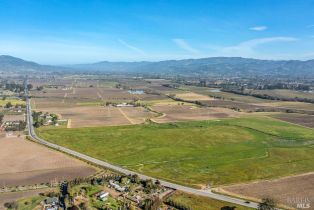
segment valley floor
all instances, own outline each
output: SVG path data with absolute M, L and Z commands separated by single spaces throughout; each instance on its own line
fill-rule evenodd
M 314 167 L 312 163 L 314 157 L 313 142 L 314 130 L 266 117 L 258 116 L 233 119 L 210 120 L 206 121 L 162 124 L 145 124 L 147 125 L 88 128 L 81 128 L 73 129 L 44 127 L 37 130 L 40 137 L 52 142 L 109 162 L 122 166 L 126 168 L 177 183 L 196 187 L 217 186 L 279 177 L 313 171 Z

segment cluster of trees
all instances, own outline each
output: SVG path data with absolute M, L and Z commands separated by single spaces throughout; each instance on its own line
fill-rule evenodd
M 275 210 L 276 208 L 276 204 L 275 200 L 274 200 L 270 198 L 263 198 L 261 203 L 259 203 L 258 208 L 258 210 Z
M 4 107 L 5 108 L 9 108 L 13 107 L 13 104 L 11 102 L 7 102 Z
M 238 94 L 240 95 L 251 96 L 258 98 L 272 100 L 289 101 L 294 101 L 310 103 L 314 103 L 314 99 L 306 98 L 293 97 L 289 98 L 285 97 L 272 96 L 267 94 L 263 94 L 248 92 L 243 91 L 245 90 L 231 89 L 223 89 L 224 92 L 228 92 Z
M 122 179 L 126 176 L 122 176 L 115 174 L 111 174 L 109 175 L 98 177 L 94 177 L 89 179 L 90 184 L 95 185 L 103 185 L 104 183 L 109 181 L 110 180 L 115 180 L 121 182 L 122 182 Z
M 14 210 L 18 210 L 19 208 L 18 202 L 14 201 L 10 202 L 8 202 L 4 204 L 4 208 L 5 207 L 8 209 Z
M 58 192 L 52 191 L 47 191 L 49 192 L 45 192 L 39 193 L 40 196 L 51 197 L 59 197 L 60 194 Z
M 105 106 L 111 106 L 109 105 L 113 106 L 117 106 L 119 103 L 110 101 L 106 101 Z
M 176 101 L 189 103 L 193 103 L 199 106 L 206 106 L 206 104 L 204 104 L 201 102 L 196 100 L 192 101 L 194 100 L 186 100 L 179 98 L 177 98 L 174 94 L 171 94 L 167 95 L 168 97 Z
M 4 108 L 10 108 L 15 107 L 16 108 L 21 107 L 22 108 L 26 108 L 26 105 L 24 104 L 17 104 L 13 105 L 10 101 L 8 102 L 4 105 Z
M 163 202 L 162 201 L 159 197 L 155 196 L 157 197 L 149 198 L 146 199 L 142 202 L 141 207 L 142 209 L 147 210 L 158 210 L 160 206 L 161 206 Z
M 129 89 L 129 87 L 125 85 L 123 85 L 120 83 L 119 83 L 114 86 L 118 89 L 125 89 L 123 90 Z
M 213 79 L 210 81 L 204 79 L 200 79 L 196 82 L 182 82 L 187 85 L 192 85 L 204 87 L 223 88 L 236 88 L 240 89 L 244 87 L 251 89 L 260 90 L 286 89 L 293 90 L 308 91 L 312 89 L 314 84 L 308 81 L 300 80 L 283 79 L 265 78 L 246 78 L 240 77 L 242 78 L 219 78 Z
M 309 91 L 311 89 L 310 85 L 304 84 L 297 84 L 281 83 L 275 83 L 271 84 L 266 84 L 261 86 L 261 85 L 256 88 L 257 89 L 261 90 L 266 89 L 288 89 L 292 90 Z
M 63 201 L 65 206 L 67 203 L 69 206 L 67 209 L 89 209 L 85 202 L 80 204 L 79 208 L 73 205 L 73 195 L 70 194 L 72 193 L 68 193 L 70 188 L 83 183 L 88 183 L 92 185 L 103 185 L 110 180 L 112 180 L 119 181 L 121 184 L 126 183 L 130 180 L 133 183 L 142 183 L 141 179 L 136 175 L 122 176 L 123 175 L 113 174 L 108 174 L 103 176 L 95 177 L 77 178 L 67 182 L 67 188 L 65 189 L 60 187 L 60 198 L 64 197 Z M 119 206 L 123 209 L 130 210 L 136 209 L 128 202 L 119 201 Z M 85 195 L 90 194 L 93 189 L 89 186 L 85 186 L 80 189 L 80 191 Z M 93 203 L 94 207 L 97 209 L 107 210 L 112 209 L 106 206 L 105 205 L 104 207 L 102 203 Z M 61 198 L 60 201 L 62 200 Z M 150 209 L 152 208 L 147 208 Z
M 59 199 L 60 203 L 60 206 L 64 208 L 62 209 L 66 209 L 66 201 L 69 200 L 70 192 L 69 194 L 68 188 L 69 190 L 68 185 L 68 184 L 65 180 L 65 182 L 62 182 L 59 187 L 60 193 Z
M 130 175 L 126 176 L 115 174 L 108 174 L 98 177 L 94 177 L 76 178 L 72 180 L 68 181 L 64 181 L 59 184 L 59 192 L 50 191 L 52 192 L 39 193 L 41 196 L 52 197 L 58 197 L 62 209 L 80 210 L 85 209 L 90 209 L 86 203 L 82 203 L 78 206 L 73 205 L 74 199 L 74 194 L 70 193 L 70 189 L 75 186 L 86 183 L 93 185 L 104 185 L 106 181 L 113 180 L 119 181 L 121 183 L 126 182 L 126 180 L 130 180 L 132 183 L 136 183 L 141 184 L 145 183 L 146 187 L 152 187 L 153 184 L 151 180 L 146 181 L 142 180 L 136 175 Z M 152 210 L 157 210 L 163 202 L 156 197 L 145 200 L 141 205 L 143 209 Z M 131 202 L 118 201 L 119 205 L 121 209 L 132 210 L 136 208 L 129 203 Z M 91 192 L 94 193 L 92 187 L 88 185 L 81 187 L 80 191 L 85 195 L 91 194 Z M 4 205 L 8 209 L 16 210 L 20 208 L 19 207 L 18 202 L 14 201 L 15 202 L 9 202 Z M 94 207 L 97 209 L 108 210 L 112 208 L 105 206 L 100 203 L 93 203 Z
M 50 117 L 52 122 L 52 124 L 56 124 L 58 120 L 58 116 L 56 114 L 52 114 L 46 113 L 45 114 L 42 118 L 42 112 L 38 112 L 34 111 L 32 114 L 33 119 L 34 123 L 33 125 L 37 128 L 45 124 L 45 122 L 47 119 L 47 117 Z
M 139 175 L 129 175 L 127 176 L 115 174 L 109 174 L 105 175 L 97 177 L 90 177 L 80 178 L 76 178 L 72 180 L 68 181 L 68 185 L 71 186 L 79 185 L 80 184 L 84 183 L 88 183 L 92 185 L 102 185 L 110 180 L 113 180 L 118 181 L 123 184 L 127 183 L 126 182 L 126 180 L 130 180 L 131 183 L 135 183 L 140 184 L 142 183 L 142 180 L 137 176 Z
M 23 84 L 10 83 L 6 83 L 5 86 L 5 90 L 7 90 L 18 93 L 23 92 L 25 89 Z
M 43 119 L 38 116 L 42 115 L 37 112 L 33 112 L 33 116 L 32 114 L 33 118 L 34 123 L 33 126 L 37 128 L 43 125 L 44 123 Z
M 142 180 L 141 183 L 142 184 L 144 188 L 144 192 L 147 193 L 152 193 L 156 191 L 158 188 L 159 190 L 161 186 L 159 181 L 158 180 L 155 182 L 154 182 L 150 179 L 146 179 L 148 180 Z
M 141 181 L 141 180 L 138 175 L 134 174 L 135 175 L 129 175 L 129 176 L 131 183 L 135 183 L 139 184 Z
M 175 88 L 173 89 L 179 88 L 179 85 L 177 84 L 163 84 L 162 86 L 170 88 Z
M 173 207 L 179 210 L 192 210 L 192 208 L 183 204 L 179 202 L 177 202 L 171 199 L 167 199 L 165 203 L 168 205 Z
M 29 90 L 33 89 L 33 85 L 31 84 L 27 84 L 27 89 Z
M 36 89 L 37 91 L 41 91 L 45 88 L 42 86 L 37 86 Z

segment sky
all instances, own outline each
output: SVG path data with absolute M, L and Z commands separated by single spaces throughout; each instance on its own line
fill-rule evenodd
M 221 56 L 244 57 L 266 59 L 298 59 L 303 60 L 314 59 L 314 0 L 0 0 L 0 54 L 10 55 L 45 64 L 60 64 L 91 63 L 101 61 L 138 61 L 147 60 L 152 61 L 174 59 L 182 59 Z

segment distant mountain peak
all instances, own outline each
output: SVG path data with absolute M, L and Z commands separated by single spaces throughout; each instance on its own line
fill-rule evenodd
M 22 64 L 22 63 L 27 64 L 38 65 L 40 65 L 36 63 L 31 61 L 27 61 L 20 58 L 15 57 L 8 55 L 0 55 L 0 60 L 1 64 L 6 63 L 4 62 L 10 63 L 14 63 L 14 62 Z
M 109 72 L 122 72 L 145 73 L 178 74 L 221 75 L 277 75 L 300 76 L 314 76 L 314 60 L 303 61 L 297 60 L 264 60 L 251 58 L 233 57 L 214 57 L 194 59 L 172 60 L 167 60 L 154 62 L 150 61 L 127 62 L 119 62 L 101 61 L 96 63 L 86 64 L 69 65 L 66 67 L 41 65 L 37 63 L 25 60 L 8 55 L 0 55 L 0 71 L 65 71 L 67 70 L 84 72 L 88 71 Z
M 242 74 L 246 75 L 250 74 L 263 75 L 296 75 L 300 76 L 309 75 L 314 75 L 314 61 L 312 60 L 307 61 L 291 60 L 265 60 L 252 58 L 234 57 L 207 57 L 207 58 L 172 60 L 168 60 L 153 62 L 142 61 L 136 62 L 114 62 L 106 61 L 89 64 L 72 65 L 71 67 L 75 69 L 88 71 L 129 72 L 157 73 L 166 74 L 172 73 L 173 74 L 201 74 L 238 75 Z
M 0 55 L 0 71 L 8 71 L 8 72 L 12 71 L 21 72 L 40 71 L 46 71 L 52 70 L 54 71 L 59 70 L 63 70 L 66 68 L 62 67 L 57 67 L 53 66 L 41 65 L 35 62 L 24 60 L 23 59 L 8 55 Z

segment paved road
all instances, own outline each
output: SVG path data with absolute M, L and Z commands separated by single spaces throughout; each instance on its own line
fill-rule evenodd
M 137 174 L 140 178 L 145 180 L 148 179 L 156 180 L 155 178 L 151 177 L 131 171 L 126 169 L 94 158 L 78 152 L 72 150 L 52 143 L 48 142 L 43 139 L 39 138 L 36 134 L 34 130 L 33 123 L 30 101 L 26 92 L 27 114 L 27 120 L 29 135 L 37 142 L 47 146 L 63 152 L 98 165 L 127 175 L 132 174 Z M 200 190 L 180 185 L 161 180 L 159 180 L 162 185 L 166 187 L 182 191 L 193 194 L 207 197 L 240 205 L 250 207 L 256 209 L 258 204 L 253 202 L 245 203 L 245 200 L 235 198 L 228 196 L 218 194 L 214 193 L 209 190 Z

